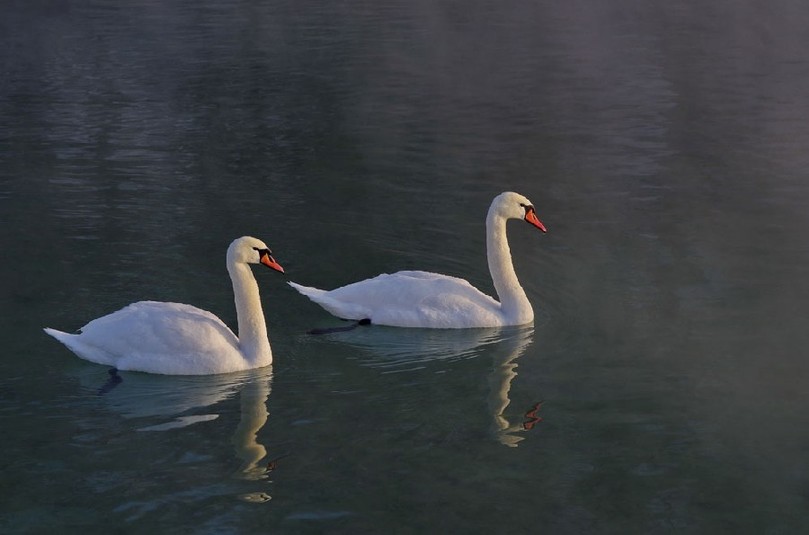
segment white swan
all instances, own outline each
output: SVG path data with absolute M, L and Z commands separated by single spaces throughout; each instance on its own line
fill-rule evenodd
M 148 301 L 136 302 L 108 315 L 95 319 L 80 329 L 80 334 L 69 334 L 50 328 L 43 329 L 82 358 L 97 363 L 112 366 L 118 369 L 172 375 L 203 375 L 232 372 L 266 366 L 272 362 L 272 354 L 261 304 L 258 286 L 248 264 L 261 263 L 282 273 L 283 269 L 273 258 L 267 245 L 260 240 L 250 237 L 241 237 L 230 244 L 227 253 L 227 266 L 233 285 L 238 324 L 239 338 L 214 314 L 186 304 Z
M 534 317 L 531 305 L 515 274 L 506 235 L 506 220 L 511 219 L 522 219 L 546 233 L 545 227 L 536 216 L 534 205 L 525 197 L 515 192 L 504 192 L 494 199 L 489 209 L 486 221 L 488 265 L 499 301 L 479 291 L 464 279 L 422 271 L 402 271 L 392 274 L 384 274 L 329 291 L 288 282 L 298 291 L 334 315 L 344 319 L 367 320 L 374 324 L 402 327 L 431 328 L 471 328 L 522 325 L 532 322 Z

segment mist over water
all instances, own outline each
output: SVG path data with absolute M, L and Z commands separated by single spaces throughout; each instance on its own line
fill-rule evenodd
M 194 533 L 439 531 L 448 532 L 660 533 L 802 533 L 809 500 L 809 363 L 809 244 L 806 240 L 809 154 L 809 8 L 801 2 L 583 2 L 495 2 L 11 2 L 0 16 L 0 296 L 0 425 L 3 429 L 0 530 L 17 533 L 110 526 L 124 531 L 189 530 Z M 235 329 L 236 317 L 223 256 L 231 239 L 248 234 L 266 241 L 292 281 L 329 289 L 384 272 L 418 268 L 462 277 L 491 294 L 485 255 L 484 217 L 494 195 L 515 190 L 531 198 L 548 234 L 513 221 L 507 230 L 517 272 L 537 314 L 529 328 L 446 333 L 371 327 L 320 337 L 305 334 L 311 327 L 341 324 L 268 272 L 256 269 L 275 358 L 272 368 L 231 376 L 188 379 L 121 373 L 124 381 L 100 396 L 108 370 L 79 359 L 40 331 L 47 326 L 69 331 L 131 302 L 146 299 L 189 303 L 213 312 Z

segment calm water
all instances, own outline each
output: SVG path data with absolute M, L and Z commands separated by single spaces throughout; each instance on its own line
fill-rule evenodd
M 809 531 L 809 241 L 809 98 L 809 7 L 803 2 L 545 2 L 49 1 L 5 2 L 0 19 L 0 302 L 0 465 L 0 530 L 7 534 L 66 531 L 223 533 L 796 533 Z M 236 324 L 223 253 L 231 239 L 249 233 L 267 241 L 292 280 L 328 288 L 399 268 L 456 274 L 490 292 L 482 221 L 491 198 L 509 188 L 530 196 L 550 231 L 545 236 L 516 221 L 508 227 L 516 268 L 538 314 L 532 328 L 439 333 L 373 327 L 315 338 L 306 329 L 337 322 L 284 284 L 284 276 L 257 270 L 275 356 L 273 368 L 219 377 L 164 377 L 124 372 L 122 384 L 100 396 L 108 370 L 81 360 L 40 331 L 46 325 L 69 331 L 137 299 L 190 302 Z

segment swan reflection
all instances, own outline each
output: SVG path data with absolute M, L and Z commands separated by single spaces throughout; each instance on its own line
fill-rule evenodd
M 360 327 L 349 331 L 318 336 L 317 339 L 337 341 L 362 350 L 368 356 L 362 360 L 366 366 L 388 370 L 416 369 L 429 362 L 439 361 L 450 361 L 475 357 L 482 353 L 487 346 L 497 344 L 521 328 L 449 329 L 406 329 L 382 326 Z
M 510 447 L 515 447 L 525 438 L 519 435 L 532 429 L 541 419 L 538 413 L 542 404 L 537 402 L 519 412 L 510 407 L 511 401 L 509 396 L 513 380 L 517 375 L 518 360 L 533 342 L 534 326 L 447 330 L 419 329 L 404 329 L 380 326 L 369 328 L 360 327 L 346 332 L 324 335 L 322 339 L 338 341 L 363 350 L 363 365 L 381 369 L 388 373 L 419 369 L 434 361 L 448 362 L 492 354 L 494 367 L 488 377 L 489 391 L 487 402 L 492 421 L 493 433 L 499 442 Z
M 180 429 L 198 423 L 217 419 L 220 415 L 214 407 L 238 394 L 240 398 L 240 417 L 230 441 L 239 465 L 234 477 L 252 481 L 268 479 L 267 462 L 261 463 L 267 456 L 266 447 L 258 441 L 258 434 L 267 422 L 269 415 L 267 405 L 273 376 L 272 366 L 228 374 L 204 376 L 165 376 L 133 372 L 119 372 L 120 380 L 114 388 L 103 391 L 97 387 L 101 380 L 97 366 L 88 367 L 79 374 L 79 382 L 89 390 L 95 390 L 108 410 L 124 418 L 136 420 L 145 419 L 150 423 L 134 428 L 140 432 L 156 432 Z M 240 496 L 247 501 L 267 501 L 269 496 L 262 492 Z
M 489 406 L 493 419 L 494 432 L 501 444 L 511 447 L 516 447 L 524 438 L 518 434 L 531 429 L 542 419 L 536 414 L 541 407 L 541 402 L 536 403 L 521 415 L 519 421 L 513 417 L 507 416 L 507 410 L 511 403 L 509 395 L 512 383 L 517 374 L 517 360 L 522 356 L 533 341 L 533 327 L 514 332 L 514 335 L 504 340 L 498 347 L 494 359 L 493 370 L 489 377 Z
M 258 442 L 257 435 L 266 423 L 269 416 L 267 408 L 267 402 L 270 392 L 271 375 L 264 380 L 256 380 L 248 382 L 240 391 L 240 421 L 231 440 L 238 458 L 242 463 L 237 473 L 246 479 L 253 480 L 263 479 L 267 477 L 268 470 L 258 464 L 268 455 L 265 446 Z

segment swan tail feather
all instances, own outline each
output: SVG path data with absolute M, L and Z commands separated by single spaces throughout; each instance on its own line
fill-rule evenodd
M 81 358 L 98 364 L 111 365 L 115 366 L 115 358 L 107 352 L 83 341 L 80 334 L 71 334 L 50 328 L 42 329 L 48 334 L 53 337 L 64 345 L 71 351 Z
M 298 291 L 298 292 L 314 301 L 316 297 L 320 296 L 328 292 L 317 288 L 304 286 L 294 282 L 288 280 L 288 284 Z
M 51 328 L 43 328 L 44 332 L 48 334 L 65 345 L 69 347 L 72 341 L 71 338 L 76 336 Z
M 64 345 L 70 350 L 83 358 L 87 358 L 86 355 L 87 351 L 83 344 L 79 340 L 79 335 L 67 333 L 51 328 L 44 328 L 44 331 L 48 334 L 53 337 Z
M 333 315 L 343 319 L 352 320 L 358 320 L 371 321 L 371 316 L 370 311 L 363 306 L 352 303 L 340 301 L 330 296 L 331 292 L 312 287 L 308 287 L 289 281 L 288 284 Z

